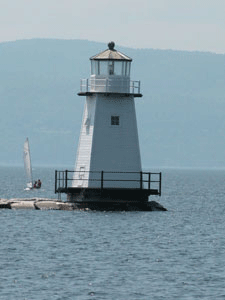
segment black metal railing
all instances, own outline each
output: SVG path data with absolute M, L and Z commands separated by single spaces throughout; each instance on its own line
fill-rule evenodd
M 145 172 L 118 172 L 96 171 L 71 171 L 67 170 L 63 171 L 59 171 L 55 170 L 55 193 L 68 192 L 68 189 L 80 187 L 84 187 L 88 186 L 90 182 L 95 182 L 94 187 L 100 189 L 109 188 L 109 182 L 110 184 L 110 188 L 118 188 L 118 183 L 121 183 L 121 187 L 127 183 L 135 182 L 134 187 L 138 189 L 157 190 L 157 195 L 161 196 L 161 188 L 162 176 L 161 172 L 159 173 Z

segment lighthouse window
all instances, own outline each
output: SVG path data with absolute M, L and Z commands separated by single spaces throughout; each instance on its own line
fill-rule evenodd
M 128 75 L 127 72 L 127 62 L 124 62 L 124 74 L 123 75 L 127 76 Z
M 127 62 L 126 73 L 127 76 L 130 76 L 130 67 L 131 63 L 129 62 Z
M 119 125 L 119 116 L 111 116 L 111 125 Z
M 98 75 L 100 74 L 100 62 L 98 61 L 96 61 L 96 71 L 95 69 L 96 75 Z
M 114 73 L 114 62 L 113 61 L 109 61 L 109 75 L 113 75 Z
M 95 74 L 95 61 L 91 61 L 91 73 L 92 75 Z
M 126 75 L 126 62 L 123 61 L 122 64 L 122 74 L 123 76 Z
M 122 62 L 118 61 L 115 61 L 114 66 L 114 71 L 115 75 L 120 75 L 121 77 L 122 73 Z
M 100 64 L 100 75 L 107 75 L 107 70 L 108 66 L 107 61 L 101 61 Z
M 100 66 L 99 61 L 97 61 L 93 60 L 91 63 L 91 74 L 93 75 L 96 74 L 94 75 L 99 75 L 100 73 Z

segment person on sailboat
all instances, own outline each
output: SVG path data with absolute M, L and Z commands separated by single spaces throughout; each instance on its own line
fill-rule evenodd
M 33 188 L 37 188 L 37 181 L 35 181 Z
M 41 188 L 41 184 L 42 184 L 40 180 L 41 179 L 38 179 L 37 186 L 37 188 Z

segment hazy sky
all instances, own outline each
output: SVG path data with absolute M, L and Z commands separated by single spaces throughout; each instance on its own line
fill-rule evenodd
M 150 48 L 169 49 L 209 51 L 219 53 L 225 53 L 225 0 L 122 0 L 13 0 L 0 0 L 0 42 L 22 39 L 39 38 L 85 39 L 107 43 L 112 39 L 117 45 L 137 48 Z

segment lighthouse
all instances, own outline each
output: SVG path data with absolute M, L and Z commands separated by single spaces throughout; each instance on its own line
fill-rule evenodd
M 73 171 L 56 171 L 55 190 L 60 193 L 66 192 L 68 201 L 77 203 L 80 207 L 99 208 L 117 208 L 132 207 L 147 208 L 148 204 L 148 197 L 151 195 L 161 195 L 161 173 L 142 172 L 141 160 L 135 106 L 135 98 L 141 98 L 140 81 L 134 81 L 130 79 L 132 59 L 126 55 L 115 49 L 115 42 L 110 42 L 106 50 L 90 58 L 91 66 L 91 73 L 89 79 L 81 79 L 79 96 L 84 97 L 85 101 L 84 110 L 76 158 L 75 166 Z

